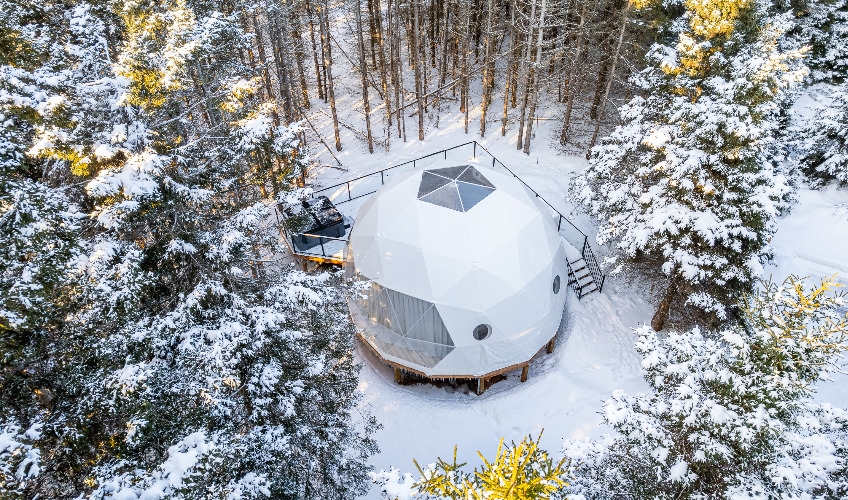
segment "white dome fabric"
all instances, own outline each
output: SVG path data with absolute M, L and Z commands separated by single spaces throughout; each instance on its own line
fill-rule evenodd
M 383 359 L 430 377 L 483 377 L 520 366 L 530 360 L 557 332 L 565 303 L 567 274 L 565 249 L 548 210 L 519 180 L 488 167 L 465 166 L 431 170 L 421 170 L 397 175 L 363 204 L 351 231 L 347 263 L 357 275 L 372 282 L 366 289 L 352 294 L 351 313 L 362 336 Z M 488 324 L 477 332 L 485 337 L 475 340 L 475 327 Z M 443 196 L 432 196 L 441 189 Z

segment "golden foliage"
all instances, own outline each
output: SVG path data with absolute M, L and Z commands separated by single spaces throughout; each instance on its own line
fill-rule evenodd
M 684 73 L 692 77 L 705 76 L 709 71 L 709 60 L 714 53 L 721 50 L 724 42 L 733 34 L 738 22 L 745 12 L 752 7 L 752 0 L 686 0 L 684 4 L 687 11 L 689 22 L 689 32 L 681 33 L 677 47 L 679 55 L 679 65 L 663 65 L 663 71 L 674 76 Z
M 707 40 L 717 37 L 729 37 L 734 30 L 736 21 L 744 10 L 751 6 L 751 0 L 685 0 L 685 6 L 690 15 L 689 22 L 690 28 L 694 34 Z
M 842 286 L 835 281 L 835 276 L 823 279 L 819 285 L 808 288 L 803 279 L 791 275 L 781 287 L 769 281 L 763 284 L 762 291 L 751 297 L 746 297 L 742 310 L 747 325 L 753 330 L 766 336 L 756 355 L 768 360 L 771 365 L 783 370 L 790 370 L 797 374 L 796 381 L 802 388 L 821 378 L 821 369 L 830 363 L 833 358 L 848 349 L 848 313 L 841 315 L 836 312 L 846 307 L 845 293 L 832 293 Z
M 456 458 L 457 450 L 455 446 L 452 464 L 439 458 L 436 464 L 426 471 L 415 460 L 414 462 L 422 477 L 415 486 L 420 494 L 437 496 L 454 500 L 543 500 L 551 498 L 552 494 L 568 486 L 569 462 L 565 456 L 556 463 L 539 445 L 542 433 L 534 441 L 530 435 L 526 437 L 519 443 L 506 446 L 501 438 L 494 460 L 488 461 L 478 450 L 478 455 L 484 463 L 480 471 L 475 469 L 473 473 L 467 473 L 461 470 L 466 464 L 458 464 Z

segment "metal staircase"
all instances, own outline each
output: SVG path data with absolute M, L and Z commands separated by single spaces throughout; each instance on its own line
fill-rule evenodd
M 567 260 L 569 277 L 568 284 L 575 292 L 580 299 L 589 294 L 602 291 L 606 276 L 601 271 L 594 253 L 591 248 L 588 242 L 588 237 L 584 236 L 583 246 L 579 256 L 573 260 Z
M 569 281 L 568 285 L 573 289 L 578 296 L 580 298 L 599 290 L 584 258 L 581 257 L 568 263 L 569 273 Z

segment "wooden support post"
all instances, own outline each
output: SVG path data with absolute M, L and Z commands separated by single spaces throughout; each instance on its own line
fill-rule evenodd
M 396 367 L 394 367 L 394 378 L 396 383 L 401 384 L 403 380 L 402 372 L 401 372 L 400 368 Z
M 551 354 L 553 352 L 554 348 L 555 341 L 555 337 L 548 342 L 546 352 L 548 353 L 546 354 Z
M 528 377 L 529 371 L 529 365 L 525 365 L 522 369 L 522 371 L 520 380 L 522 383 L 526 382 Z
M 485 390 L 485 379 L 482 378 L 478 378 L 477 391 L 476 390 L 477 395 L 482 395 Z

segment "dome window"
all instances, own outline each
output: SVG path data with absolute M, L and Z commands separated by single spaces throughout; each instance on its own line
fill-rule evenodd
M 491 326 L 485 324 L 481 324 L 474 328 L 473 334 L 474 338 L 479 341 L 483 340 L 489 336 L 491 332 Z

